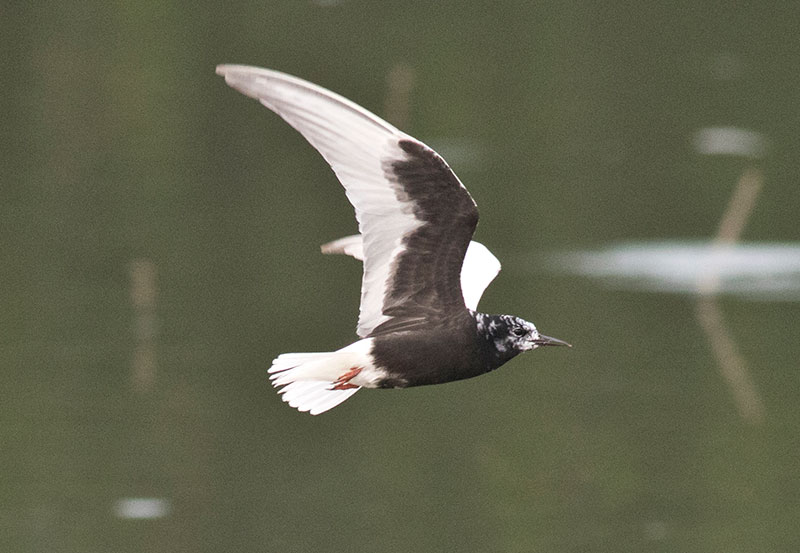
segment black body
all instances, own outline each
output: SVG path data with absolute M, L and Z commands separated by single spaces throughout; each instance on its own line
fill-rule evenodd
M 400 388 L 436 384 L 475 377 L 498 368 L 522 351 L 511 346 L 500 352 L 497 347 L 509 333 L 510 329 L 503 316 L 472 313 L 465 309 L 462 315 L 438 324 L 377 336 L 374 341 L 371 353 L 377 366 L 386 370 L 391 375 L 379 383 L 381 388 Z

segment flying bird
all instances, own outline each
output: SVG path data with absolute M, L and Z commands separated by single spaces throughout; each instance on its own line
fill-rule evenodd
M 322 245 L 323 253 L 345 253 L 363 261 L 360 313 L 357 328 L 358 341 L 334 352 L 288 353 L 277 356 L 269 369 L 270 378 L 286 403 L 313 416 L 335 407 L 362 388 L 401 388 L 442 383 L 474 377 L 496 369 L 520 353 L 542 346 L 570 346 L 566 342 L 541 334 L 533 323 L 514 316 L 485 314 L 476 310 L 481 295 L 500 270 L 500 264 L 485 246 L 471 240 L 479 218 L 475 201 L 442 157 L 429 147 L 344 97 L 294 76 L 272 70 L 243 65 L 220 65 L 215 69 L 231 87 L 259 101 L 297 130 L 326 160 L 342 184 L 354 208 L 360 234 Z

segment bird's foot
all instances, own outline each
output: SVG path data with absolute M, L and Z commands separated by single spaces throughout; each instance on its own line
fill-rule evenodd
M 334 386 L 330 389 L 335 390 L 344 390 L 358 388 L 359 386 L 350 383 L 350 380 L 356 376 L 361 372 L 362 368 L 358 367 L 355 367 L 350 369 L 338 378 L 334 383 Z

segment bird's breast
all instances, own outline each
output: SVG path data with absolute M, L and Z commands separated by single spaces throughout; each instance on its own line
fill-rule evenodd
M 429 329 L 395 333 L 375 337 L 372 350 L 373 363 L 386 372 L 386 376 L 378 385 L 385 388 L 406 387 L 435 384 L 473 377 L 486 372 L 485 365 L 482 361 L 474 332 L 462 332 L 433 328 Z

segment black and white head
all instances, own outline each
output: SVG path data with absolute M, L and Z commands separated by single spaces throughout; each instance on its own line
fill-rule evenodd
M 512 315 L 494 315 L 476 314 L 478 329 L 493 346 L 499 357 L 508 359 L 520 353 L 534 349 L 540 346 L 570 346 L 567 342 L 541 334 L 533 323 Z

